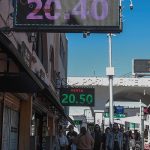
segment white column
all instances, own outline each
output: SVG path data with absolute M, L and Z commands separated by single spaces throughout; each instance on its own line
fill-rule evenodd
M 110 120 L 110 124 L 113 124 L 114 122 L 113 115 L 114 117 L 113 102 L 113 83 L 114 69 L 112 66 L 112 34 L 110 34 L 112 33 L 108 34 L 109 44 L 109 66 L 110 67 L 106 68 L 106 75 L 108 75 L 109 81 L 109 106 Z
M 142 116 L 141 111 L 142 113 L 141 107 L 142 105 L 141 100 L 141 98 L 139 103 L 141 104 L 139 104 L 140 108 L 140 136 L 142 132 L 141 122 L 142 118 Z
M 144 150 L 144 106 L 143 108 L 142 103 L 140 99 L 140 119 L 141 119 L 140 123 L 140 127 L 141 141 L 141 150 Z

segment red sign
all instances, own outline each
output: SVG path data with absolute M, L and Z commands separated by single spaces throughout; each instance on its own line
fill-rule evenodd
M 144 150 L 150 150 L 150 145 L 148 144 L 144 144 Z

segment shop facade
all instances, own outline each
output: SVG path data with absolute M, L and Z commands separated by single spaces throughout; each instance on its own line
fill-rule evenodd
M 39 61 L 34 55 L 34 60 L 31 60 L 32 56 L 28 55 L 24 59 L 19 50 L 14 45 L 11 41 L 4 33 L 0 32 L 0 134 L 0 138 L 1 142 L 0 149 L 5 150 L 30 150 L 28 149 L 37 150 L 50 150 L 54 148 L 58 125 L 69 120 L 71 121 L 64 111 L 64 109 L 58 101 L 59 100 L 59 96 L 55 90 L 54 86 L 52 87 L 47 84 L 41 75 L 43 72 L 40 74 L 34 72 L 35 66 L 32 70 L 32 61 Z M 56 79 L 54 76 L 52 79 Z M 57 63 L 57 68 L 59 68 L 58 65 Z M 50 76 L 51 79 L 52 72 Z M 55 66 L 52 67 L 55 69 Z M 54 83 L 51 84 L 54 85 Z

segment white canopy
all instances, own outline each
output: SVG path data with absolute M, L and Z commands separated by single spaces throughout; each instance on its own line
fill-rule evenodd
M 140 116 L 133 116 L 129 117 L 121 118 L 118 119 L 114 118 L 114 122 L 116 123 L 125 125 L 125 122 L 133 123 L 140 124 L 141 122 Z M 109 125 L 109 118 L 105 118 L 105 125 Z M 144 125 L 149 125 L 149 122 L 148 121 L 144 121 Z
M 128 122 L 133 123 L 140 124 L 141 120 L 140 116 L 132 116 L 130 117 L 122 118 L 120 119 L 124 122 Z M 148 121 L 144 121 L 144 125 L 149 125 L 149 122 Z

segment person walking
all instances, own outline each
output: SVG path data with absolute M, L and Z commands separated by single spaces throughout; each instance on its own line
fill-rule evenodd
M 102 150 L 107 150 L 106 145 L 106 141 L 111 131 L 110 127 L 108 127 L 105 129 L 105 133 L 103 134 L 102 141 Z
M 122 125 L 120 128 L 120 131 L 123 135 L 123 150 L 129 150 L 129 139 L 128 132 L 126 132 L 124 131 L 124 127 Z
M 76 150 L 76 145 L 74 141 L 77 136 L 77 132 L 74 131 L 74 126 L 73 125 L 69 125 L 69 132 L 67 134 L 67 138 L 69 142 L 68 150 Z
M 77 146 L 77 150 L 92 150 L 94 146 L 94 140 L 92 136 L 91 135 L 90 133 L 89 135 L 89 131 L 88 133 L 85 127 L 81 127 L 80 133 L 77 137 L 76 140 Z
M 94 140 L 94 146 L 93 150 L 102 150 L 102 135 L 100 127 L 97 123 L 94 127 L 94 132 L 91 133 L 92 136 Z
M 65 134 L 64 136 L 64 132 L 63 128 L 60 128 L 59 130 L 58 141 L 60 149 L 61 150 L 67 150 L 68 145 L 69 143 L 68 144 L 68 140 L 66 136 Z
M 130 131 L 129 136 L 129 144 L 130 150 L 134 150 L 135 148 L 135 137 L 134 133 L 131 132 L 133 131 Z
M 116 123 L 114 123 L 112 130 L 112 132 L 111 132 L 106 140 L 106 147 L 107 149 L 105 150 L 123 150 L 123 135 L 119 130 L 118 124 Z

